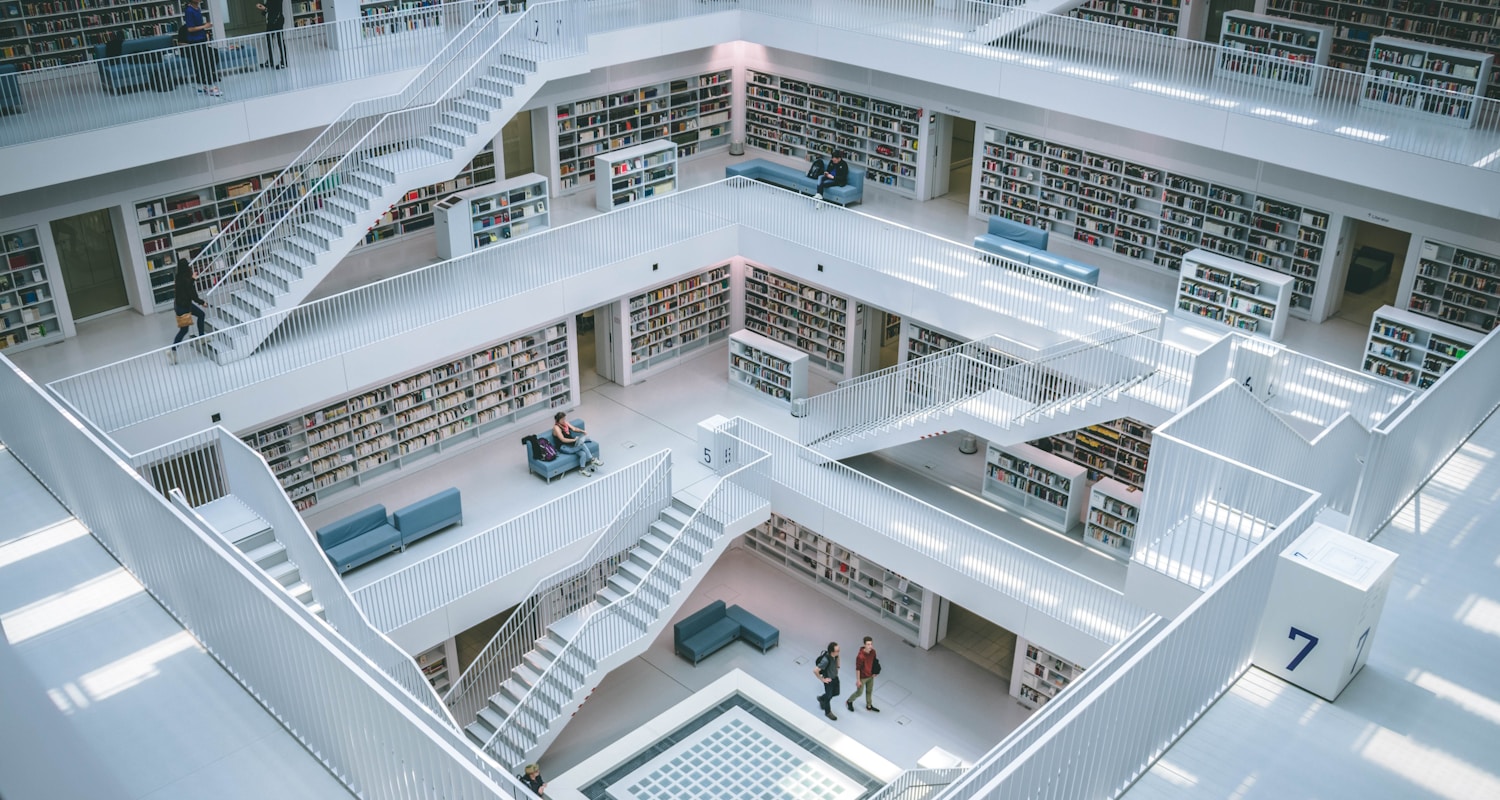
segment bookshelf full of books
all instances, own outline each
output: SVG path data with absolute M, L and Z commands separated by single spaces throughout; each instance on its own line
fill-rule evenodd
M 678 178 L 677 146 L 669 140 L 658 140 L 643 144 L 609 151 L 595 156 L 594 167 L 597 175 L 608 177 L 595 180 L 596 193 L 595 205 L 598 210 L 607 211 L 634 202 L 673 193 L 676 189 Z
M 729 335 L 732 311 L 730 265 L 726 263 L 630 297 L 621 301 L 626 330 L 614 338 L 624 349 L 623 370 L 617 382 L 623 385 L 631 385 L 711 343 L 723 340 Z
M 63 333 L 49 270 L 36 226 L 0 233 L 0 255 L 5 261 L 0 270 L 0 350 L 15 350 L 37 346 L 63 338 Z
M 1292 278 L 1269 270 L 1202 250 L 1196 250 L 1185 254 L 1173 313 L 1181 318 L 1211 325 L 1222 325 L 1238 331 L 1279 341 L 1283 338 L 1291 292 Z
M 365 233 L 363 244 L 372 244 L 391 240 L 404 235 L 432 227 L 435 223 L 433 205 L 452 194 L 476 187 L 488 186 L 496 181 L 496 169 L 492 142 L 489 142 L 453 179 L 409 190 L 378 219 Z
M 1418 268 L 1407 304 L 1408 309 L 1419 314 L 1486 334 L 1500 323 L 1500 256 L 1460 247 L 1433 240 L 1424 240 L 1421 246 Z
M 770 339 L 787 345 L 808 354 L 810 363 L 836 381 L 849 377 L 848 366 L 852 361 L 850 330 L 855 322 L 850 313 L 851 300 L 813 284 L 807 283 L 750 263 L 744 278 L 744 327 Z
M 549 225 L 548 182 L 544 176 L 532 173 L 505 180 L 497 184 L 475 188 L 449 196 L 434 205 L 434 218 L 437 229 L 437 252 L 441 259 L 455 258 L 485 247 L 545 230 Z
M 565 195 L 586 187 L 595 181 L 594 159 L 599 155 L 661 139 L 675 144 L 678 159 L 728 146 L 732 108 L 732 70 L 724 69 L 686 75 L 668 80 L 557 104 L 554 108 L 557 148 L 558 194 Z
M 114 35 L 122 35 L 126 38 L 140 38 L 174 33 L 180 23 L 182 12 L 179 0 L 119 0 L 115 2 L 100 2 L 96 0 L 0 0 L 0 64 L 12 64 L 21 72 L 89 60 L 91 47 L 106 43 Z M 208 18 L 210 9 L 205 5 L 203 12 Z
M 1068 15 L 1076 18 L 1169 36 L 1178 36 L 1182 0 L 1089 0 L 1069 11 Z
M 1084 540 L 1086 544 L 1121 560 L 1129 561 L 1134 547 L 1136 526 L 1138 522 L 1143 501 L 1143 494 L 1139 489 L 1107 478 L 1096 481 L 1091 489 L 1088 513 L 1085 523 Z
M 1131 418 L 1120 418 L 1035 441 L 1033 445 L 1088 469 L 1088 479 L 1094 481 L 1108 478 L 1136 490 L 1143 489 L 1149 463 L 1153 427 Z
M 913 360 L 963 344 L 968 340 L 953 335 L 949 333 L 915 321 L 906 317 L 902 322 L 902 331 L 898 357 L 899 363 Z
M 901 103 L 766 72 L 748 70 L 746 93 L 746 145 L 804 161 L 811 155 L 825 157 L 837 148 L 848 152 L 848 162 L 866 169 L 866 180 L 908 197 L 917 197 L 920 164 L 919 149 L 923 134 L 923 109 Z
M 1018 636 L 1016 644 L 1017 649 L 1011 681 L 1011 694 L 1019 699 L 1026 707 L 1035 709 L 1047 703 L 1081 675 L 1084 670 L 1082 666 L 1066 660 L 1044 649 L 1035 643 Z
M 801 351 L 774 341 L 752 331 L 741 330 L 729 336 L 728 365 L 729 383 L 750 392 L 770 398 L 788 406 L 808 396 L 808 355 Z
M 415 661 L 434 690 L 441 695 L 449 689 L 457 675 L 457 652 L 455 639 L 449 639 L 415 655 Z
M 907 641 L 927 650 L 936 644 L 936 605 L 940 600 L 933 592 L 867 557 L 854 552 L 785 516 L 772 512 L 770 520 L 744 534 L 745 548 L 846 604 L 860 613 L 894 631 Z
M 986 449 L 985 473 L 981 493 L 1060 532 L 1068 532 L 1081 521 L 1082 505 L 1087 499 L 1086 468 L 1028 444 L 998 446 L 990 443 Z
M 1373 314 L 1365 350 L 1363 369 L 1393 382 L 1418 389 L 1426 389 L 1434 383 L 1476 345 L 1483 335 L 1473 330 L 1423 316 L 1391 306 L 1383 306 Z
M 1184 254 L 1198 248 L 1232 258 L 1241 259 L 1292 277 L 1291 314 L 1308 319 L 1317 297 L 1329 222 L 1329 213 L 1225 184 L 1174 172 L 1147 163 L 994 128 L 986 128 L 979 164 L 974 211 L 984 219 L 993 214 L 1052 231 L 1054 236 L 1070 237 L 1073 244 L 1097 248 L 1118 257 L 1165 272 L 1179 272 Z
M 570 319 L 498 341 L 486 347 L 361 390 L 241 435 L 244 441 L 259 452 L 298 509 L 305 510 L 333 495 L 479 439 L 526 424 L 550 423 L 552 409 L 572 407 L 578 401 Z
M 1215 73 L 1237 79 L 1269 85 L 1301 93 L 1314 93 L 1321 85 L 1321 72 L 1317 68 L 1327 63 L 1334 32 L 1330 26 L 1269 17 L 1242 11 L 1228 11 L 1223 14 L 1220 43 L 1224 47 L 1215 62 Z
M 1479 102 L 1484 98 L 1494 59 L 1491 54 L 1380 35 L 1371 41 L 1360 104 L 1368 107 L 1414 115 L 1429 120 L 1462 127 L 1472 127 L 1479 115 Z
M 322 0 L 291 0 L 290 4 L 291 18 L 292 27 L 302 27 L 324 23 Z

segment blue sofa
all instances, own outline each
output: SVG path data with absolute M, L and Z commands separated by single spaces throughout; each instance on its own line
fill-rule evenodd
M 674 650 L 676 654 L 692 662 L 695 666 L 705 658 L 738 639 L 743 639 L 765 652 L 779 644 L 779 630 L 737 606 L 727 608 L 722 600 L 718 600 L 683 619 L 674 625 Z
M 998 215 L 991 215 L 986 232 L 974 238 L 974 247 L 1034 267 L 1039 270 L 1067 277 L 1089 285 L 1098 285 L 1099 271 L 1097 267 L 1080 263 L 1067 258 L 1046 252 L 1049 234 L 1045 230 L 1014 221 Z
M 757 158 L 728 165 L 725 170 L 726 178 L 739 176 L 768 183 L 806 194 L 816 194 L 818 179 L 806 177 L 806 168 L 800 170 L 761 158 Z M 845 186 L 831 187 L 824 195 L 824 199 L 847 206 L 862 201 L 865 172 L 864 168 L 850 164 L 848 182 Z
M 542 461 L 531 457 L 531 450 L 528 441 L 529 437 L 523 437 L 522 443 L 526 450 L 528 465 L 531 471 L 549 482 L 556 477 L 560 476 L 573 469 L 580 468 L 585 464 L 583 453 L 569 454 L 558 451 L 557 457 L 552 461 Z M 597 442 L 591 440 L 585 444 L 590 458 L 600 458 L 600 448 Z M 537 434 L 537 438 L 551 442 L 555 449 L 558 446 L 550 428 L 543 433 Z M 570 423 L 576 427 L 586 428 L 582 419 L 573 419 Z
M 400 550 L 403 546 L 400 532 L 389 522 L 384 506 L 378 504 L 320 528 L 315 533 L 317 540 L 339 573 L 343 573 L 386 554 Z
M 126 39 L 121 46 L 121 57 L 107 58 L 107 44 L 95 44 L 90 51 L 105 90 L 116 94 L 150 88 L 169 89 L 194 78 L 191 61 L 175 46 L 175 38 L 172 33 L 155 36 Z M 218 58 L 219 73 L 255 68 L 259 57 L 254 47 L 246 45 L 212 46 Z
M 399 532 L 403 548 L 411 545 L 414 541 L 452 525 L 462 524 L 461 494 L 457 488 L 450 488 L 391 513 L 392 526 Z
M 0 114 L 20 113 L 23 109 L 23 105 L 17 75 L 18 69 L 15 64 L 0 64 Z

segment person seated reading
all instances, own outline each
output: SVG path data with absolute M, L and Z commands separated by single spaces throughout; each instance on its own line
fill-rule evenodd
M 588 453 L 586 443 L 591 441 L 583 428 L 571 425 L 566 418 L 565 412 L 557 412 L 554 418 L 553 435 L 557 442 L 559 452 L 567 454 L 576 454 L 583 450 L 585 459 Z M 603 466 L 602 460 L 596 457 L 583 462 L 582 474 L 586 476 L 593 476 L 596 467 Z
M 834 150 L 831 155 L 831 159 L 820 178 L 815 199 L 821 200 L 824 192 L 830 187 L 847 185 L 849 176 L 849 166 L 844 160 L 844 152 L 840 150 Z

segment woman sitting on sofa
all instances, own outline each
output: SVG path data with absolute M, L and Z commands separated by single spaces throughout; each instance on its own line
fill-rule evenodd
M 559 452 L 567 454 L 585 453 L 580 459 L 583 476 L 593 476 L 596 467 L 603 466 L 602 460 L 598 458 L 588 459 L 588 451 L 586 447 L 586 442 L 590 441 L 584 428 L 572 426 L 567 420 L 565 412 L 556 412 L 554 419 L 553 435 L 557 442 Z

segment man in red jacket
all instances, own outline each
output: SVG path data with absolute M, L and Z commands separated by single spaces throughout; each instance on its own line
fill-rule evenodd
M 866 635 L 863 639 L 862 648 L 857 652 L 855 665 L 858 684 L 856 688 L 846 701 L 846 707 L 851 713 L 854 709 L 854 700 L 863 691 L 866 701 L 865 706 L 866 710 L 876 712 L 881 711 L 873 705 L 873 689 L 874 677 L 880 672 L 872 637 Z

